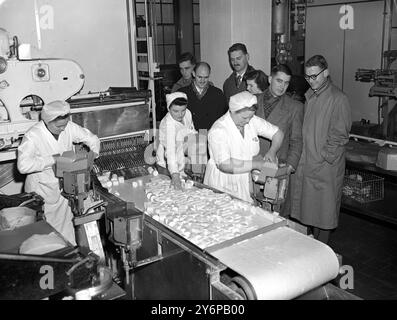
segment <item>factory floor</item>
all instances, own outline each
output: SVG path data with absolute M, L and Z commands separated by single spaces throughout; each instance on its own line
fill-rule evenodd
M 397 226 L 389 224 L 382 224 L 378 221 L 369 219 L 362 216 L 350 213 L 341 212 L 339 227 L 332 233 L 329 244 L 336 252 L 342 255 L 343 259 L 342 264 L 352 266 L 354 271 L 354 288 L 347 291 L 363 299 L 378 300 L 397 300 Z

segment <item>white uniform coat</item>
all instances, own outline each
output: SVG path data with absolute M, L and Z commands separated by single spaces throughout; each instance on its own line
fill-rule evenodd
M 18 148 L 18 158 L 17 163 L 19 171 L 23 174 L 28 174 L 25 183 L 25 192 L 35 192 L 44 198 L 44 211 L 47 222 L 51 225 L 59 232 L 70 242 L 74 245 L 76 244 L 73 224 L 72 221 L 73 215 L 67 200 L 61 194 L 58 177 L 56 178 L 52 167 L 55 163 L 52 155 L 61 154 L 64 152 L 72 150 L 73 144 L 83 142 L 94 152 L 99 154 L 100 142 L 97 136 L 93 134 L 88 130 L 70 121 L 68 123 L 65 129 L 59 136 L 57 141 L 46 127 L 42 120 L 36 124 L 25 134 L 21 144 Z
M 231 117 L 230 111 L 216 121 L 210 130 L 208 136 L 210 159 L 207 165 L 204 179 L 204 183 L 212 187 L 246 201 L 254 202 L 250 195 L 250 173 L 232 174 L 222 172 L 218 169 L 218 165 L 231 158 L 242 160 L 250 160 L 259 153 L 260 148 L 258 135 L 271 139 L 278 130 L 278 127 L 273 125 L 265 120 L 256 116 L 254 116 L 244 128 L 244 138 L 241 134 Z
M 184 141 L 188 135 L 197 133 L 194 127 L 190 110 L 187 109 L 182 123 L 173 119 L 169 111 L 161 121 L 159 128 L 159 146 L 157 150 L 157 162 L 160 166 L 168 168 L 170 174 L 177 173 L 183 173 L 185 164 L 185 154 L 184 150 L 187 145 Z

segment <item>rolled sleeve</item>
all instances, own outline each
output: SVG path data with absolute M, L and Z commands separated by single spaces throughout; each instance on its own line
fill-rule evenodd
M 276 126 L 265 120 L 257 116 L 254 116 L 251 120 L 251 122 L 253 126 L 256 131 L 257 135 L 264 137 L 271 140 L 276 132 L 280 129 Z
M 78 143 L 83 143 L 87 145 L 90 149 L 92 151 L 99 155 L 100 149 L 100 141 L 98 137 L 89 130 L 78 125 L 70 121 L 68 124 L 71 126 L 71 131 L 73 135 L 73 142 Z

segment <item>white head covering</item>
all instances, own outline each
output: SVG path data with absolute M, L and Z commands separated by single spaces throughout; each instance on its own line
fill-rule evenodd
M 59 100 L 55 100 L 57 101 L 54 101 L 44 105 L 41 112 L 41 119 L 47 124 L 51 121 L 57 118 L 57 117 L 66 115 L 70 113 L 70 107 L 69 103 Z
M 248 91 L 244 91 L 230 97 L 229 104 L 229 109 L 231 112 L 235 112 L 244 108 L 253 106 L 253 105 L 257 104 L 257 97 L 249 92 Z
M 178 98 L 183 98 L 187 100 L 187 95 L 185 93 L 181 92 L 173 92 L 175 93 L 168 94 L 166 95 L 167 109 L 169 110 L 170 107 L 173 101 Z

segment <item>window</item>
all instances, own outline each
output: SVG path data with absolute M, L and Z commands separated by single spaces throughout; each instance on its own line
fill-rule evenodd
M 149 25 L 153 32 L 152 36 L 154 45 L 154 53 L 155 61 L 162 65 L 176 64 L 177 48 L 177 33 L 175 19 L 175 11 L 174 0 L 152 0 L 147 1 L 148 5 Z M 136 13 L 137 17 L 142 16 L 145 21 L 145 0 L 136 0 Z M 137 35 L 138 39 L 142 38 L 146 38 L 146 28 L 139 25 L 137 20 Z
M 200 53 L 200 21 L 199 4 L 199 0 L 193 0 L 193 38 L 194 54 L 198 62 L 199 61 L 201 60 Z

